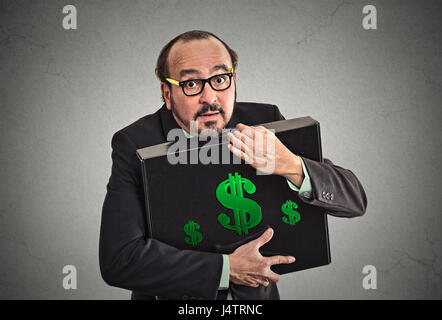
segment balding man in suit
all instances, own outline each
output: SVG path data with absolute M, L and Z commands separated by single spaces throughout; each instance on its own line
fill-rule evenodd
M 276 284 L 280 277 L 270 269 L 273 264 L 296 263 L 294 257 L 281 256 L 263 257 L 259 252 L 259 247 L 271 240 L 274 231 L 270 228 L 258 238 L 237 248 L 234 252 L 228 255 L 188 250 L 180 250 L 148 236 L 143 187 L 140 163 L 136 155 L 137 149 L 165 142 L 169 131 L 178 128 L 183 129 L 183 134 L 189 137 L 192 122 L 196 123 L 196 134 L 208 129 L 218 132 L 225 128 L 236 128 L 239 133 L 247 131 L 246 135 L 229 134 L 230 151 L 254 167 L 262 168 L 262 162 L 249 158 L 246 151 L 255 148 L 254 133 L 272 135 L 272 133 L 257 124 L 285 119 L 275 105 L 236 102 L 236 72 L 238 61 L 237 54 L 225 43 L 212 33 L 201 31 L 189 31 L 174 38 L 163 48 L 158 59 L 156 73 L 161 83 L 161 91 L 164 103 L 158 111 L 142 118 L 115 133 L 112 139 L 112 171 L 107 188 L 107 194 L 103 205 L 99 255 L 101 272 L 104 280 L 110 285 L 131 290 L 133 299 L 280 299 Z M 352 217 L 364 214 L 367 202 L 363 188 L 352 171 L 334 165 L 328 159 L 321 163 L 293 154 L 275 137 L 273 174 L 284 176 L 292 188 L 304 202 L 324 208 L 331 216 Z

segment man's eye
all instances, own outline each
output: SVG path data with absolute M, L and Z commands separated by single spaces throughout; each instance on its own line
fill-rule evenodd
M 218 76 L 220 77 L 215 78 L 215 83 L 217 84 L 221 84 L 225 82 L 225 78 L 222 76 Z
M 193 81 L 187 81 L 189 82 L 185 82 L 187 83 L 185 84 L 187 88 L 191 89 L 196 87 L 196 83 Z

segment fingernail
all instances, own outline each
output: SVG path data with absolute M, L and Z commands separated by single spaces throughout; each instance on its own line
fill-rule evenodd
M 291 262 L 289 263 L 292 263 L 296 261 L 297 260 L 293 257 L 290 257 L 289 261 Z

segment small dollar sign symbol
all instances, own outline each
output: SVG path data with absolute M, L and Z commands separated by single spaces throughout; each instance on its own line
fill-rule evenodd
M 199 232 L 195 230 L 200 229 L 200 225 L 194 221 L 190 220 L 184 226 L 184 232 L 190 237 L 185 237 L 185 239 L 186 243 L 195 246 L 202 241 L 202 234 Z
M 299 212 L 294 209 L 298 209 L 298 205 L 294 202 L 290 200 L 287 200 L 282 206 L 281 208 L 282 212 L 288 216 L 287 218 L 286 216 L 282 217 L 283 221 L 291 226 L 295 225 L 295 223 L 299 222 L 300 218 L 300 216 Z
M 239 235 L 248 234 L 248 230 L 258 225 L 262 219 L 261 207 L 252 199 L 244 198 L 243 189 L 249 194 L 253 194 L 256 190 L 255 185 L 248 179 L 242 177 L 236 171 L 234 176 L 229 172 L 228 178 L 219 184 L 216 190 L 216 196 L 219 202 L 224 206 L 232 210 L 233 210 L 233 224 L 230 224 L 231 219 L 226 213 L 220 213 L 217 218 L 219 223 L 226 229 L 233 230 Z

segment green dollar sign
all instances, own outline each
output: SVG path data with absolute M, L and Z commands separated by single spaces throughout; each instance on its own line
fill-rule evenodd
M 195 246 L 202 241 L 202 234 L 199 232 L 195 230 L 200 229 L 200 225 L 194 221 L 190 220 L 184 226 L 184 232 L 190 237 L 185 237 L 185 239 L 186 243 Z
M 294 202 L 290 200 L 288 200 L 282 205 L 281 209 L 283 213 L 287 215 L 287 217 L 282 217 L 283 222 L 284 222 L 290 225 L 290 226 L 294 226 L 295 224 L 296 223 L 300 221 L 300 216 L 299 212 L 294 209 L 298 209 L 298 205 Z
M 248 230 L 258 225 L 262 220 L 261 207 L 253 200 L 246 198 L 244 198 L 243 189 L 249 194 L 253 194 L 256 190 L 255 185 L 248 179 L 242 177 L 236 171 L 234 176 L 229 172 L 228 178 L 219 184 L 216 190 L 216 196 L 219 202 L 225 207 L 233 210 L 233 223 L 230 225 L 231 219 L 226 213 L 220 213 L 217 218 L 219 223 L 226 229 L 233 230 L 239 235 L 248 234 Z

